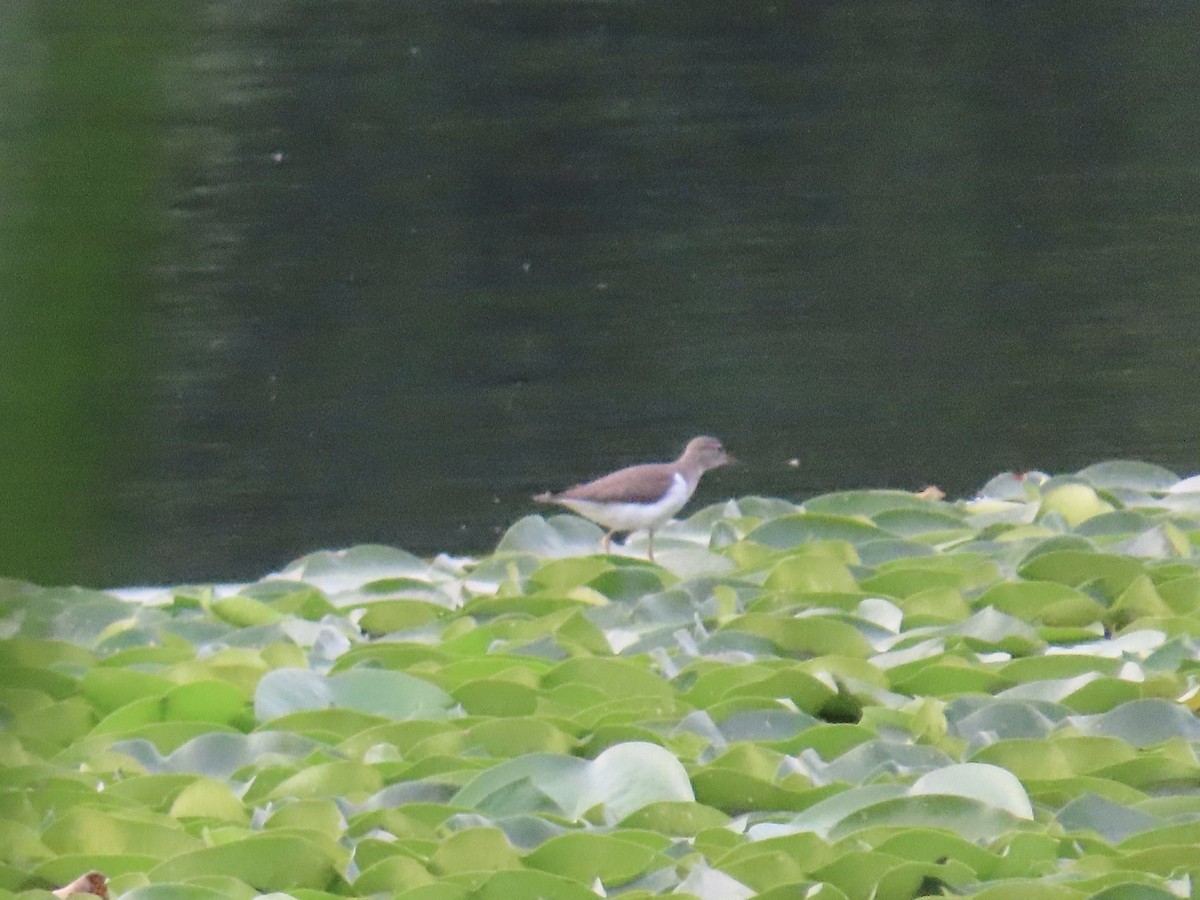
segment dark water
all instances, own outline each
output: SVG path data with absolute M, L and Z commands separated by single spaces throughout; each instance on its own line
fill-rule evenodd
M 0 11 L 0 575 L 94 584 L 253 578 L 311 549 L 378 540 L 420 552 L 487 552 L 506 525 L 532 508 L 526 497 L 634 461 L 672 457 L 693 433 L 717 433 L 746 463 L 707 477 L 695 505 L 746 492 L 798 497 L 843 487 L 939 485 L 961 496 L 1003 468 L 1070 470 L 1109 456 L 1154 460 L 1186 473 L 1198 471 L 1200 267 L 1200 16 L 1191 2 L 845 2 L 427 2 L 291 0 L 50 4 L 13 0 Z

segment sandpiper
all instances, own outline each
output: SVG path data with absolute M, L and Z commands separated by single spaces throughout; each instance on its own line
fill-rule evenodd
M 558 504 L 609 529 L 603 540 L 603 551 L 608 554 L 614 533 L 646 529 L 649 534 L 648 557 L 653 560 L 653 533 L 684 506 L 693 494 L 703 473 L 733 461 L 717 438 L 701 436 L 691 440 L 681 456 L 675 462 L 638 465 L 621 469 L 597 479 L 557 493 L 546 492 L 533 497 L 535 501 Z

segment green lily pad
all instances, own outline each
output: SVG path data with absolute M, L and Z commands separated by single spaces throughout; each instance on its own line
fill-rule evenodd
M 502 870 L 490 875 L 472 894 L 473 900 L 510 900 L 515 897 L 535 897 L 547 900 L 592 900 L 597 896 L 591 888 L 551 873 L 532 870 Z M 423 898 L 423 900 L 434 900 L 434 898 Z
M 779 550 L 786 550 L 808 542 L 833 540 L 846 541 L 854 545 L 890 537 L 889 533 L 870 523 L 850 517 L 813 513 L 801 513 L 774 519 L 754 529 L 746 536 L 746 540 Z
M 477 827 L 452 834 L 442 841 L 430 860 L 430 870 L 436 874 L 451 874 L 464 872 L 491 871 L 502 869 L 516 869 L 521 867 L 520 858 L 501 830 L 487 827 Z
M 294 836 L 261 834 L 247 836 L 238 841 L 204 848 L 170 858 L 151 869 L 148 874 L 153 881 L 188 880 L 216 872 L 239 879 L 261 891 L 299 887 L 319 888 L 329 883 L 335 872 L 333 862 L 310 841 Z
M 1114 599 L 1129 586 L 1131 582 L 1143 573 L 1142 565 L 1137 561 L 1124 557 L 1107 554 L 1083 552 L 1076 550 L 1061 550 L 1038 555 L 1021 567 L 1018 573 L 1023 579 L 1030 581 L 1050 581 L 1076 587 L 1090 583 L 1097 583 L 1109 598 Z
M 42 839 L 49 848 L 60 854 L 88 854 L 105 855 L 140 854 L 162 859 L 199 849 L 203 845 L 201 841 L 179 830 L 168 817 L 153 813 L 121 812 L 106 812 L 82 806 L 76 806 L 65 811 L 42 835 Z
M 1155 492 L 1165 491 L 1175 486 L 1179 481 L 1179 476 L 1169 470 L 1157 465 L 1136 461 L 1113 460 L 1094 464 L 1078 472 L 1076 476 L 1098 488 L 1128 488 L 1142 491 Z
M 871 518 L 882 512 L 892 510 L 921 510 L 931 507 L 930 502 L 907 492 L 887 490 L 862 490 L 840 492 L 821 495 L 805 501 L 804 509 L 811 513 L 818 513 L 846 517 L 862 517 Z
M 496 549 L 497 554 L 529 553 L 545 559 L 599 554 L 603 531 L 591 522 L 575 516 L 555 515 L 545 519 L 540 516 L 526 516 L 510 527 L 501 538 Z
M 400 672 L 363 669 L 347 671 L 328 676 L 297 669 L 278 669 L 267 674 L 259 683 L 254 700 L 255 715 L 261 722 L 298 711 L 339 707 L 390 716 L 399 719 L 418 718 L 443 719 L 454 704 L 453 698 L 430 683 Z
M 1200 737 L 1200 722 L 1184 707 L 1160 699 L 1146 699 L 1125 703 L 1108 712 L 1092 716 L 1082 716 L 1072 719 L 1072 724 L 1084 734 L 1114 736 L 1137 749 L 1149 747 L 1180 736 L 1193 740 Z
M 606 885 L 614 886 L 627 883 L 646 871 L 658 860 L 658 855 L 647 846 L 614 836 L 598 834 L 568 833 L 550 839 L 525 856 L 523 861 L 526 866 L 552 873 L 589 886 L 598 879 Z
M 216 889 L 197 885 L 174 883 L 161 883 L 142 886 L 121 894 L 122 900 L 229 900 L 229 894 Z
M 768 590 L 811 593 L 816 592 L 854 592 L 858 590 L 858 585 L 846 566 L 839 561 L 825 557 L 799 554 L 787 556 L 776 564 L 768 574 L 764 585 Z
M 991 606 L 1000 611 L 1028 622 L 1039 622 L 1054 626 L 1080 626 L 1103 620 L 1107 609 L 1087 594 L 1065 584 L 1051 581 L 1020 581 L 997 584 L 988 589 L 976 602 L 978 607 Z

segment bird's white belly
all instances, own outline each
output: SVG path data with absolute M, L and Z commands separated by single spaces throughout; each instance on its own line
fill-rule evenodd
M 693 490 L 684 477 L 677 473 L 673 478 L 671 486 L 661 499 L 652 504 L 624 503 L 603 503 L 574 499 L 560 499 L 561 505 L 603 526 L 615 531 L 631 531 L 657 528 L 668 520 L 686 504 Z

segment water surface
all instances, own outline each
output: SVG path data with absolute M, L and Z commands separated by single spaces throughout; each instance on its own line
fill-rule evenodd
M 707 476 L 694 505 L 748 492 L 798 498 L 838 488 L 937 485 L 962 496 L 1003 468 L 1071 470 L 1106 457 L 1145 458 L 1188 473 L 1198 470 L 1196 336 L 1200 320 L 1200 56 L 1190 44 L 1200 18 L 1187 3 L 844 2 L 804 3 L 486 2 L 148 2 L 56 12 L 28 0 L 0 11 L 0 409 L 0 572 L 30 579 L 98 584 L 254 578 L 311 549 L 379 540 L 423 554 L 487 552 L 505 526 L 534 508 L 527 496 L 636 461 L 673 457 L 692 434 L 717 433 L 745 463 Z

